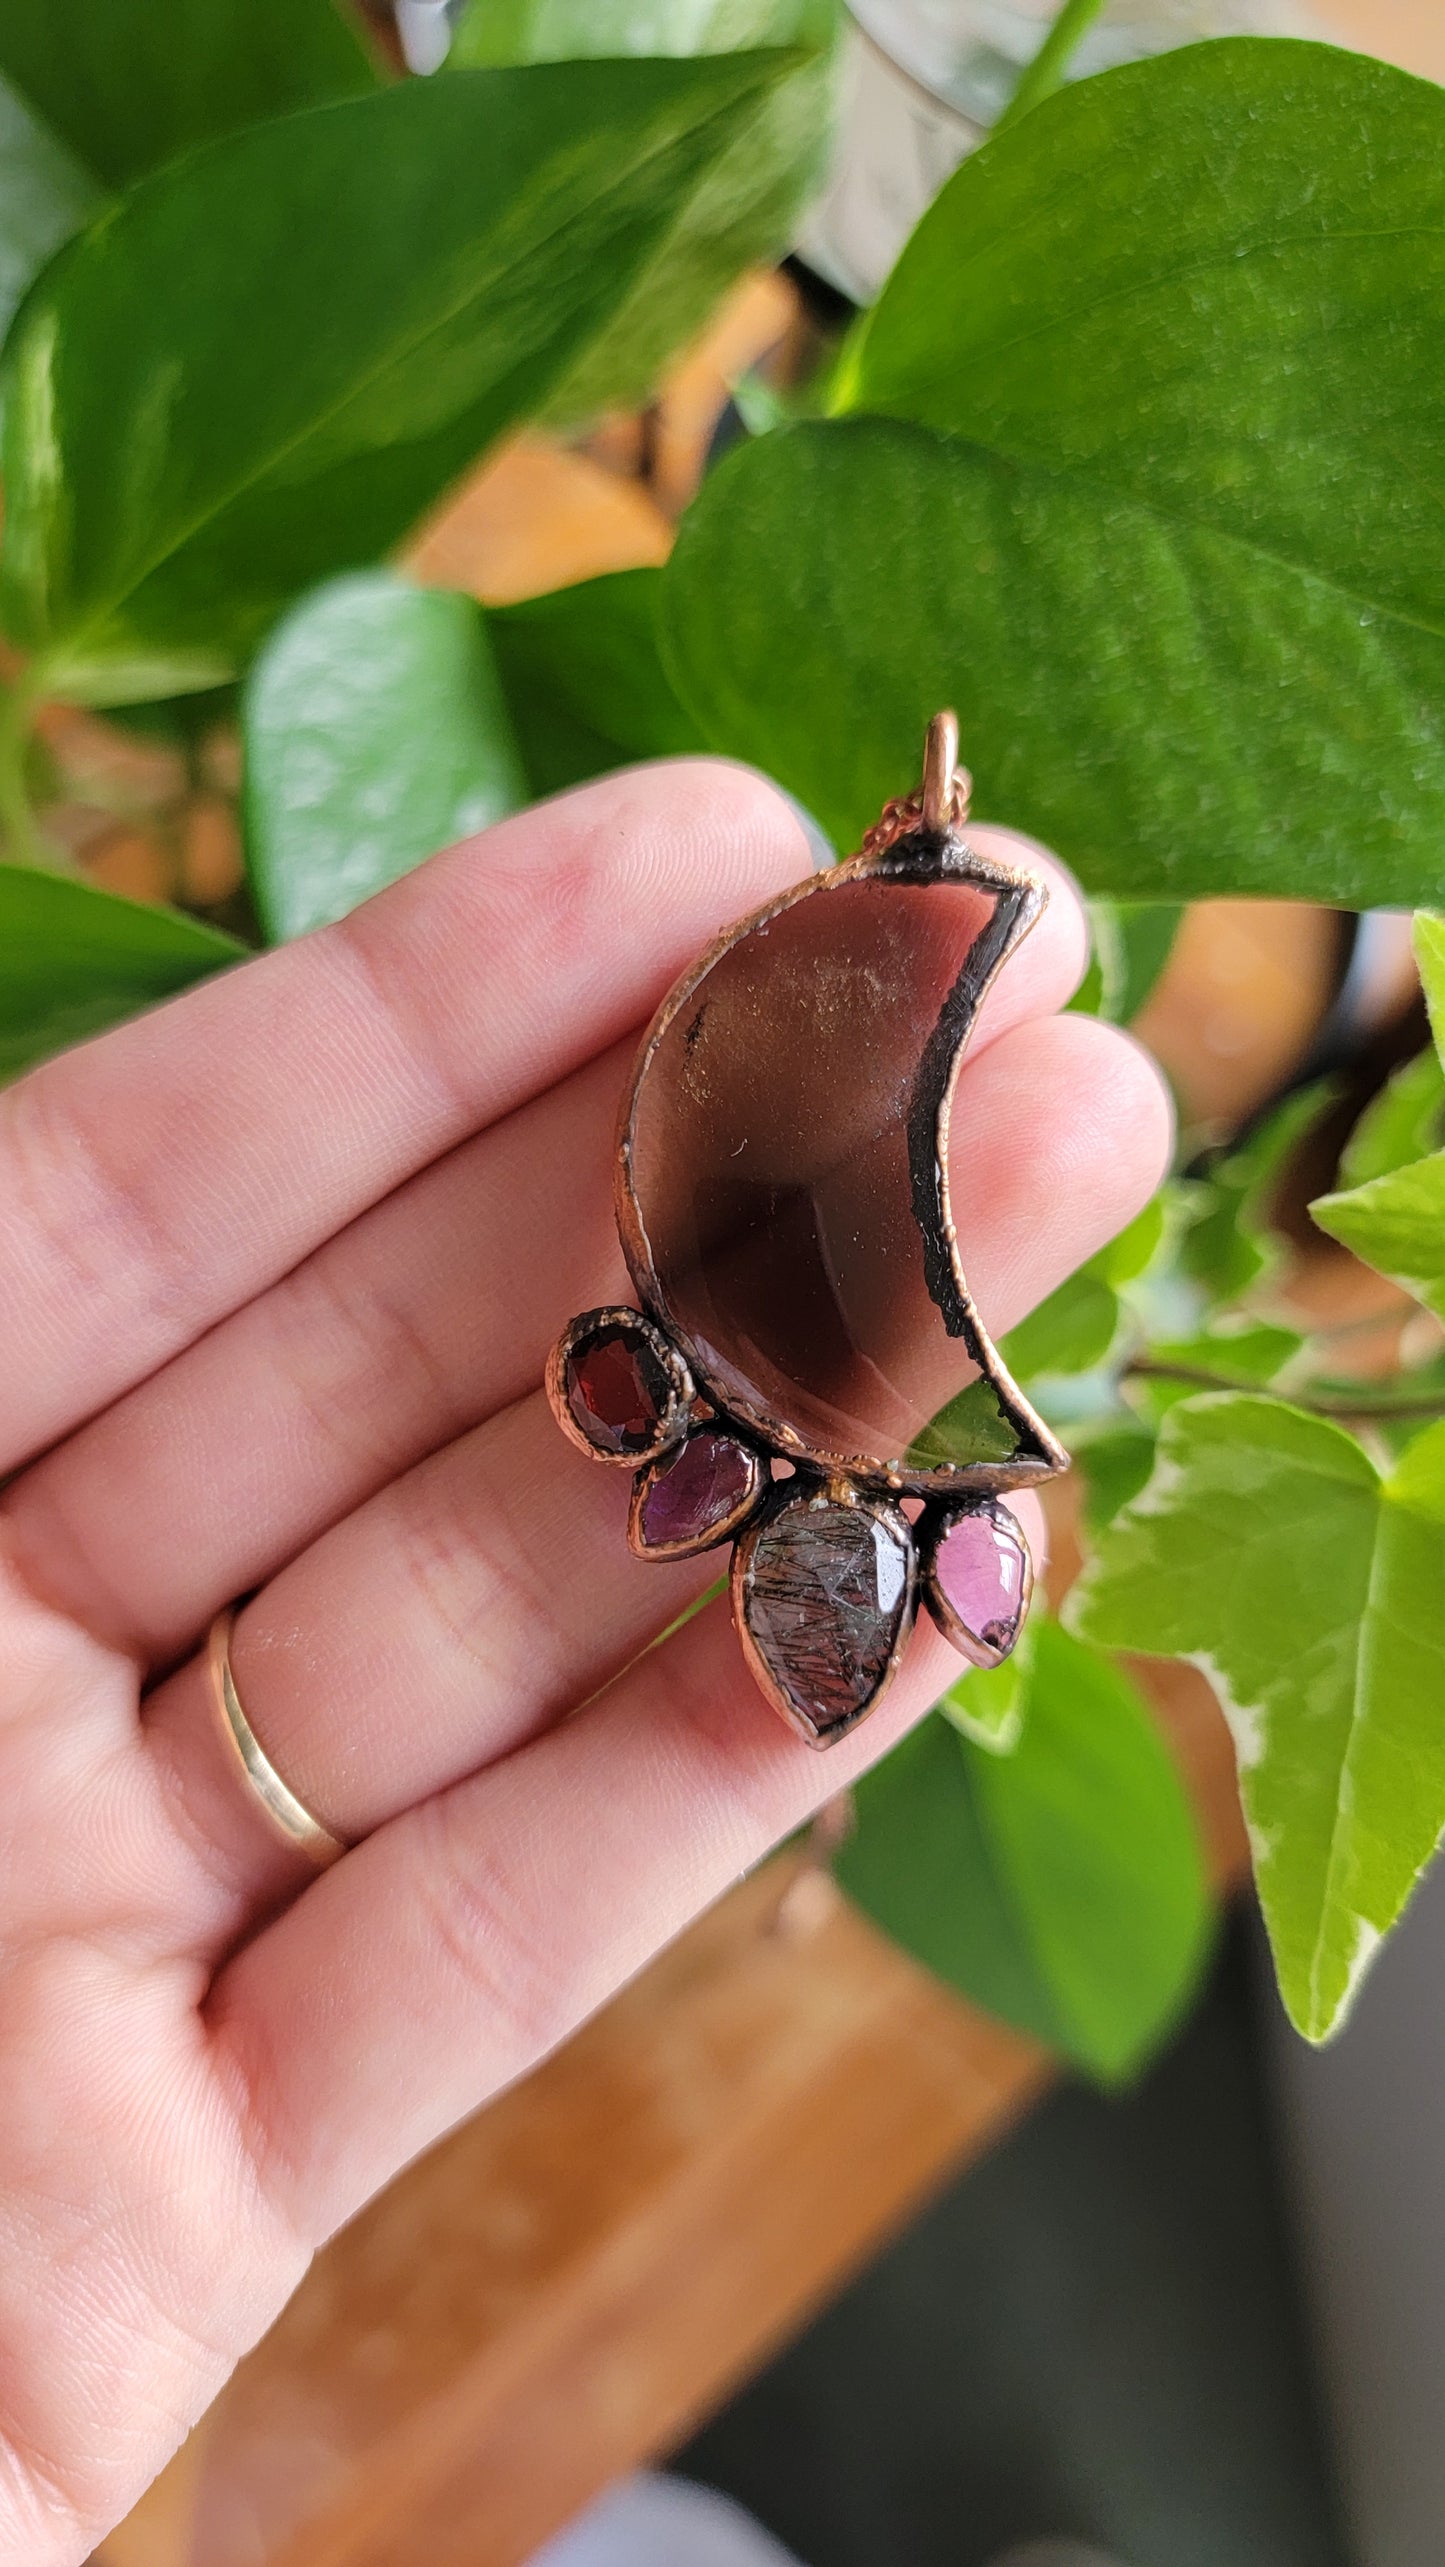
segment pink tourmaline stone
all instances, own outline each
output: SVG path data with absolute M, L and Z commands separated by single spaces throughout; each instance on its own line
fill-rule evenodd
M 674 1455 L 658 1465 L 640 1509 L 639 1522 L 643 1544 L 651 1548 L 686 1542 L 703 1543 L 711 1529 L 729 1520 L 746 1497 L 755 1472 L 751 1457 L 735 1439 L 721 1431 L 706 1427 L 690 1435 Z
M 1028 1556 L 1024 1538 L 1012 1515 L 1004 1507 L 990 1507 L 957 1515 L 939 1537 L 933 1560 L 933 1577 L 944 1600 L 958 1621 L 991 1655 L 1005 1655 L 1016 1640 L 1028 1589 Z

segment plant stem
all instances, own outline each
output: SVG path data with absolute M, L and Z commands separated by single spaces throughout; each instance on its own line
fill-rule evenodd
M 28 795 L 25 770 L 31 716 L 38 692 L 32 681 L 23 676 L 0 693 L 0 822 L 6 854 L 12 862 L 46 866 L 51 860 Z
M 1083 36 L 1100 13 L 1105 0 L 1065 0 L 1039 50 L 1023 72 L 1014 93 L 992 129 L 995 134 L 1018 120 L 1062 85 L 1067 64 Z
M 1139 1358 L 1127 1366 L 1123 1378 L 1174 1381 L 1204 1390 L 1242 1392 L 1250 1395 L 1283 1397 L 1293 1406 L 1329 1419 L 1378 1420 L 1445 1417 L 1445 1388 L 1431 1395 L 1390 1396 L 1388 1391 L 1372 1395 L 1366 1390 L 1320 1391 L 1294 1390 L 1276 1393 L 1259 1380 L 1230 1376 L 1197 1367 Z

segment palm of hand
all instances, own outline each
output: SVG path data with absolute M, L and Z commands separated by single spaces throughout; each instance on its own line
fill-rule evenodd
M 546 1346 L 575 1309 L 628 1294 L 610 1219 L 610 1127 L 636 1024 L 715 929 L 805 869 L 806 849 L 787 805 L 746 773 L 703 765 L 618 777 L 444 856 L 338 928 L 247 967 L 35 1074 L 0 1098 L 0 1471 L 14 1472 L 0 1507 L 0 2562 L 71 2567 L 131 2503 L 295 2285 L 317 2244 L 408 2158 L 555 2043 L 738 1873 L 890 1744 L 949 1678 L 949 1653 L 923 1633 L 884 1710 L 824 1763 L 791 1739 L 750 1689 L 720 1605 L 644 1657 L 716 1564 L 641 1565 L 624 1548 L 625 1476 L 592 1471 L 554 1432 L 538 1389 Z M 1084 1016 L 1058 1017 L 1085 950 L 1078 902 L 1061 879 L 1045 922 L 989 1000 L 954 1107 L 955 1200 L 985 1318 L 1006 1327 L 1134 1212 L 1158 1178 L 1168 1118 L 1156 1076 L 1124 1039 Z M 271 1838 L 225 1762 L 196 1652 L 217 1609 L 253 1589 L 232 1653 L 247 1712 L 283 1774 L 354 1850 L 320 1879 Z

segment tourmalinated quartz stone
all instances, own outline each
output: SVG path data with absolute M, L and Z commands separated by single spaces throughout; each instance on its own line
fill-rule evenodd
M 873 1707 L 913 1618 L 914 1580 L 911 1530 L 901 1513 L 881 1501 L 846 1502 L 827 1495 L 798 1496 L 741 1537 L 734 1556 L 733 1589 L 735 1613 L 756 1671 L 773 1700 L 813 1744 L 828 1745 Z
M 589 1312 L 572 1325 L 554 1355 L 555 1379 L 577 1438 L 588 1451 L 604 1459 L 628 1462 L 646 1461 L 682 1436 L 692 1389 L 685 1368 L 662 1335 L 643 1314 L 618 1308 Z
M 757 1455 L 720 1427 L 706 1425 L 693 1431 L 681 1446 L 651 1466 L 641 1482 L 634 1514 L 635 1547 L 646 1553 L 667 1552 L 677 1554 L 703 1549 L 735 1530 L 764 1486 L 764 1470 Z
M 963 1511 L 952 1511 L 941 1518 L 926 1565 L 926 1592 L 933 1615 L 954 1645 L 981 1667 L 995 1665 L 1013 1649 L 1027 1608 L 1032 1582 L 1032 1563 L 1024 1535 L 1010 1509 L 990 1499 Z

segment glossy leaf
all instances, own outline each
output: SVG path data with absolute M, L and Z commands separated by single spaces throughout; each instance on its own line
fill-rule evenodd
M 1215 1383 L 1221 1388 L 1263 1388 L 1276 1382 L 1300 1354 L 1306 1340 L 1297 1332 L 1286 1327 L 1251 1320 L 1237 1313 L 1227 1313 L 1214 1325 L 1187 1339 L 1152 1341 L 1142 1357 L 1137 1359 L 1127 1387 L 1130 1405 L 1145 1419 L 1157 1427 L 1169 1409 Z
M 6 517 L 0 598 L 10 638 L 41 654 L 51 688 L 112 702 L 177 693 L 224 679 L 298 589 L 383 551 L 479 450 L 535 405 L 626 296 L 639 264 L 786 58 L 774 55 L 466 73 L 298 114 L 220 141 L 145 182 L 60 258 L 34 290 L 8 352 L 5 400 Z
M 938 1412 L 909 1447 L 906 1458 L 910 1468 L 924 1470 L 950 1463 L 1009 1459 L 1018 1449 L 1018 1430 L 1002 1407 L 998 1391 L 987 1377 L 981 1375 Z
M 704 746 L 698 726 L 679 704 L 662 664 L 657 621 L 660 574 L 651 568 L 610 574 L 488 613 L 488 627 L 533 793 L 545 794 L 637 760 L 683 753 Z
M 1026 1381 L 1037 1375 L 1077 1373 L 1087 1370 L 1104 1360 L 1114 1336 L 1119 1316 L 1118 1295 L 1091 1262 L 1074 1273 L 1002 1340 L 999 1352 L 1015 1380 Z
M 1380 1939 L 1396 1920 L 1445 1823 L 1445 1427 L 1419 1437 L 1386 1480 L 1354 1439 L 1334 1425 L 1265 1398 L 1218 1393 L 1176 1406 L 1164 1423 L 1152 1481 L 1111 1523 L 1068 1608 L 1071 1626 L 1103 1644 L 1190 1658 L 1211 1676 L 1234 1733 L 1260 1894 L 1287 2009 L 1306 2037 L 1322 2040 L 1341 2022 Z
M 1445 1155 L 1443 1151 L 1349 1190 L 1318 1198 L 1309 1208 L 1319 1226 L 1368 1264 L 1402 1286 L 1439 1317 L 1445 1317 Z
M 307 598 L 280 624 L 253 668 L 245 699 L 247 857 L 258 910 L 270 936 L 284 939 L 339 917 L 438 849 L 487 825 L 527 800 L 526 781 L 478 605 L 455 592 L 422 589 L 386 571 L 339 579 Z
M 1090 1536 L 1095 1537 L 1148 1482 L 1154 1465 L 1157 1441 L 1155 1430 L 1144 1421 L 1117 1417 L 1073 1443 L 1073 1463 L 1083 1485 L 1084 1520 Z
M 1445 1130 L 1445 1069 L 1433 1044 L 1402 1066 L 1372 1100 L 1354 1127 L 1340 1161 L 1340 1174 L 1345 1191 L 1392 1172 L 1426 1156 L 1439 1145 Z
M 972 1999 L 1050 2045 L 1106 2084 L 1128 2077 L 1176 2021 L 1196 1981 L 1208 1937 L 1209 1911 L 1198 1843 L 1186 1796 L 1154 1724 L 1120 1670 L 1049 1622 L 1034 1634 L 1019 1743 L 1007 1757 L 974 1746 L 948 1721 L 933 1714 L 857 1786 L 858 1824 L 837 1865 L 847 1892 L 916 1957 Z
M 1098 1012 L 1114 1023 L 1129 1024 L 1151 994 L 1167 962 L 1184 912 L 1181 903 L 1098 902 L 1090 905 L 1095 948 L 1101 964 Z
M 1272 1201 L 1292 1154 L 1331 1101 L 1334 1091 L 1325 1081 L 1294 1092 L 1266 1114 L 1244 1138 L 1217 1156 L 1195 1185 L 1189 1222 L 1180 1244 L 1180 1265 L 1212 1302 L 1231 1301 L 1267 1277 L 1279 1263 L 1281 1251 L 1272 1220 Z
M 378 72 L 353 19 L 329 0 L 7 0 L 0 12 L 0 75 L 10 81 L 98 181 L 120 188 L 189 147 L 252 122 L 377 86 Z
M 938 702 L 956 702 L 980 812 L 1019 824 L 1062 850 L 1090 890 L 1138 900 L 1262 891 L 1358 903 L 1438 897 L 1445 790 L 1445 568 L 1431 496 L 1445 413 L 1437 353 L 1445 327 L 1445 94 L 1390 68 L 1327 47 L 1254 41 L 1192 47 L 1072 85 L 967 160 L 917 230 L 844 371 L 840 399 L 859 416 L 778 432 L 740 451 L 707 483 L 668 572 L 669 632 L 680 686 L 717 741 L 775 771 L 846 845 L 915 768 L 922 725 Z
M 1445 917 L 1430 910 L 1421 910 L 1414 920 L 1413 944 L 1437 1051 L 1445 1058 Z
M 473 0 L 453 39 L 453 65 L 523 64 L 615 56 L 698 57 L 762 46 L 797 47 L 797 65 L 772 93 L 736 116 L 732 140 L 638 272 L 632 291 L 601 338 L 570 369 L 549 403 L 550 414 L 567 422 L 640 401 L 653 389 L 666 359 L 699 331 L 719 298 L 746 266 L 788 247 L 791 222 L 822 174 L 828 148 L 833 48 L 840 13 L 835 0 L 628 0 Z
M 26 866 L 0 864 L 0 1077 L 9 1078 L 38 1061 L 129 1016 L 242 957 L 245 949 L 230 938 L 178 912 L 126 901 L 72 880 Z
M 1022 1736 L 1029 1676 L 1041 1617 L 1027 1621 L 1012 1653 L 996 1667 L 967 1669 L 934 1706 L 939 1715 L 973 1744 L 994 1755 L 1012 1755 Z
M 42 265 L 105 203 L 104 195 L 78 163 L 33 116 L 17 93 L 0 77 L 0 341 L 4 338 L 18 304 Z

